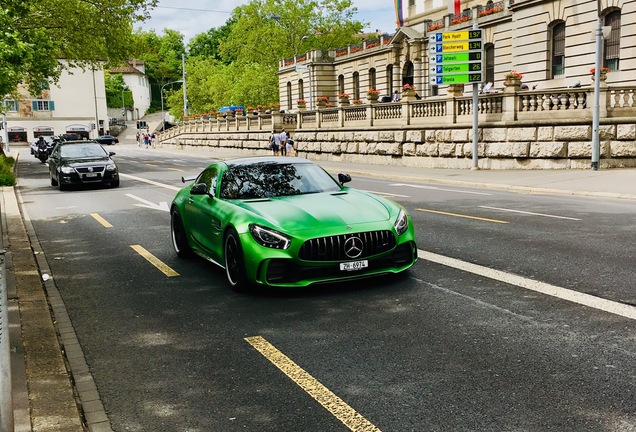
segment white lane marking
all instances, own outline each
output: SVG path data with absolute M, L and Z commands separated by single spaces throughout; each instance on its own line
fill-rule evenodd
M 165 188 L 176 191 L 178 191 L 182 188 L 168 185 L 147 179 L 146 179 L 139 177 L 126 174 L 120 173 L 120 176 L 126 178 L 143 182 L 157 186 Z
M 479 206 L 480 208 L 496 210 L 507 212 L 518 213 L 530 215 L 540 216 L 552 218 L 571 220 L 577 221 L 581 221 L 583 219 L 569 217 L 561 216 L 546 214 L 531 212 L 524 211 L 511 209 L 502 208 L 486 206 Z
M 448 192 L 462 193 L 469 194 L 480 195 L 491 196 L 495 194 L 490 193 L 459 190 L 443 188 L 432 186 L 415 185 L 409 184 L 396 183 L 394 184 L 390 184 L 390 186 L 409 187 L 421 189 L 438 190 Z
M 483 266 L 466 262 L 458 259 L 452 258 L 418 249 L 418 257 L 429 261 L 468 272 L 547 295 L 624 317 L 629 319 L 636 320 L 636 307 L 582 293 L 572 290 L 541 282 L 506 272 L 488 268 Z
M 137 206 L 142 207 L 169 212 L 170 209 L 166 201 L 163 201 L 158 203 L 154 203 L 132 194 L 127 194 L 125 195 L 140 202 L 143 204 L 134 204 Z
M 378 195 L 385 196 L 391 196 L 404 198 L 408 198 L 411 196 L 396 194 L 388 192 L 383 192 L 367 190 L 363 190 L 366 192 L 367 192 Z

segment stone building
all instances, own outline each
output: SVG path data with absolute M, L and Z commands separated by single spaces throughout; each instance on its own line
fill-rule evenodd
M 520 72 L 528 88 L 548 89 L 580 85 L 587 86 L 591 83 L 590 71 L 594 66 L 597 49 L 594 34 L 600 20 L 603 27 L 602 64 L 610 69 L 607 80 L 609 85 L 633 85 L 636 66 L 635 50 L 636 20 L 631 19 L 636 11 L 636 2 L 629 0 L 567 0 L 557 1 L 513 0 L 494 2 L 490 0 L 462 0 L 460 13 L 449 13 L 446 2 L 405 0 L 402 6 L 403 25 L 392 35 L 383 35 L 376 39 L 365 40 L 358 44 L 327 52 L 312 51 L 295 57 L 281 60 L 279 66 L 279 90 L 282 109 L 295 110 L 299 99 L 307 100 L 308 108 L 314 108 L 316 96 L 327 96 L 335 104 L 339 93 L 348 93 L 351 99 L 365 100 L 367 90 L 372 87 L 378 89 L 382 95 L 391 95 L 405 84 L 414 85 L 422 98 L 448 94 L 448 86 L 437 86 L 430 83 L 429 35 L 436 32 L 463 31 L 476 27 L 482 29 L 484 54 L 483 70 L 485 78 L 483 84 L 491 82 L 493 91 L 503 89 L 504 73 L 514 70 Z M 466 92 L 473 90 L 467 86 Z

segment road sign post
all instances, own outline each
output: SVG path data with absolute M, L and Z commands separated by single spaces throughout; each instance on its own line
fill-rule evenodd
M 435 33 L 429 36 L 430 66 L 430 81 L 431 85 L 473 84 L 472 108 L 473 112 L 473 126 L 472 169 L 478 169 L 478 83 L 483 82 L 484 59 L 482 33 L 475 24 L 471 30 L 452 32 L 443 32 Z

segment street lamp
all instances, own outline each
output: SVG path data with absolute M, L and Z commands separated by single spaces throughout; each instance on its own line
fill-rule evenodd
M 177 83 L 182 83 L 185 81 L 181 80 L 176 80 L 178 81 L 169 82 L 165 84 L 161 87 L 160 93 L 161 97 L 161 102 L 162 122 L 162 126 L 161 130 L 163 131 L 165 127 L 165 117 L 163 99 L 163 94 L 164 88 L 165 86 Z
M 122 117 L 124 117 L 124 121 L 128 120 L 127 119 L 125 105 L 125 97 L 124 99 L 125 86 L 122 86 Z

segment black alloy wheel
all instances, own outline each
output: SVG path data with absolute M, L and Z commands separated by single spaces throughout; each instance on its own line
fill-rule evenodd
M 176 207 L 173 207 L 171 214 L 171 235 L 173 246 L 177 255 L 181 258 L 186 258 L 192 256 L 192 250 L 189 245 L 187 241 L 187 235 L 184 227 L 179 213 Z
M 225 237 L 224 244 L 224 257 L 227 280 L 233 289 L 238 292 L 244 292 L 248 287 L 247 279 L 245 273 L 244 259 L 238 233 L 233 229 L 229 229 Z

